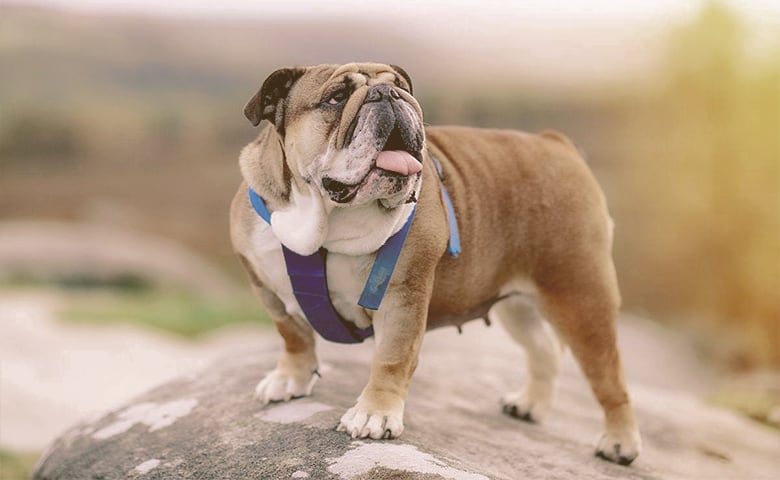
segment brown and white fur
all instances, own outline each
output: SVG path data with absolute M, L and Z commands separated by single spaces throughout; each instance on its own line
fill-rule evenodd
M 611 255 L 612 225 L 603 194 L 578 151 L 564 135 L 551 131 L 533 134 L 516 131 L 452 127 L 423 127 L 421 110 L 413 95 L 410 77 L 399 67 L 377 64 L 351 64 L 282 69 L 270 75 L 244 112 L 255 125 L 266 119 L 269 125 L 241 152 L 240 165 L 244 180 L 231 207 L 231 234 L 234 247 L 249 274 L 252 286 L 271 316 L 285 344 L 276 368 L 259 383 L 255 391 L 262 402 L 283 401 L 311 394 L 318 366 L 314 333 L 293 296 L 281 251 L 281 243 L 303 255 L 327 248 L 327 280 L 332 303 L 341 316 L 363 328 L 373 324 L 376 340 L 369 380 L 353 407 L 343 415 L 338 428 L 354 437 L 393 438 L 402 434 L 404 405 L 425 330 L 447 325 L 457 325 L 486 315 L 501 322 L 512 337 L 527 350 L 529 379 L 523 390 L 503 396 L 504 413 L 538 422 L 551 408 L 564 343 L 571 348 L 605 413 L 605 430 L 595 453 L 602 458 L 628 465 L 640 452 L 641 443 L 616 346 L 615 318 L 621 301 Z M 365 310 L 356 304 L 378 248 L 405 223 L 416 200 L 417 212 L 386 295 L 378 311 Z M 456 259 L 446 253 L 449 230 L 431 153 L 440 160 L 459 224 L 462 252 Z M 375 167 L 378 154 L 390 143 L 422 162 L 422 172 L 407 176 L 389 173 Z M 273 214 L 270 226 L 254 212 L 247 197 L 247 185 L 263 197 Z

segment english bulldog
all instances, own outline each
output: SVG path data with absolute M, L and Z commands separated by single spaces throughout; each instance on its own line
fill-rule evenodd
M 577 149 L 565 136 L 552 130 L 539 133 L 459 127 L 426 127 L 407 72 L 398 66 L 370 63 L 284 68 L 271 73 L 243 110 L 252 125 L 267 123 L 257 139 L 243 149 L 238 160 L 244 182 L 233 199 L 230 216 L 232 243 L 256 293 L 272 319 L 285 345 L 277 364 L 256 386 L 256 395 L 265 404 L 309 395 L 319 375 L 314 332 L 292 290 L 281 246 L 304 257 L 325 251 L 327 293 L 338 316 L 358 329 L 374 328 L 375 341 L 369 381 L 353 406 L 341 418 L 337 429 L 357 438 L 396 438 L 402 433 L 405 401 L 425 330 L 482 318 L 498 321 L 527 352 L 528 381 L 522 390 L 502 397 L 503 413 L 528 421 L 540 421 L 551 409 L 564 344 L 570 347 L 605 414 L 605 430 L 596 448 L 596 456 L 627 466 L 639 455 L 641 442 L 616 345 L 615 320 L 621 300 L 611 255 L 612 225 L 604 195 Z M 414 215 L 384 298 L 376 311 L 357 305 L 378 250 L 401 228 Z M 463 251 L 456 257 L 447 253 L 451 230 L 443 188 L 450 194 Z M 266 222 L 252 207 L 250 189 L 264 201 L 271 218 Z M 442 184 L 436 163 L 441 163 Z

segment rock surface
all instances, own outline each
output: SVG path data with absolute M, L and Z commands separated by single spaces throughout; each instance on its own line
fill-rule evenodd
M 506 391 L 519 389 L 525 376 L 521 350 L 503 335 L 502 328 L 468 324 L 460 337 L 451 330 L 428 333 L 406 407 L 404 435 L 393 441 L 357 441 L 334 429 L 343 411 L 351 406 L 366 381 L 372 342 L 357 347 L 321 343 L 322 375 L 312 397 L 262 408 L 253 397 L 254 384 L 274 365 L 277 351 L 238 352 L 198 374 L 169 382 L 104 415 L 71 428 L 51 445 L 40 461 L 33 479 L 107 479 L 124 478 L 155 479 L 444 479 L 467 480 L 502 479 L 693 479 L 776 478 L 780 460 L 780 433 L 724 410 L 709 407 L 690 393 L 699 377 L 682 350 L 671 349 L 662 336 L 636 333 L 656 327 L 630 321 L 621 325 L 622 351 L 644 441 L 644 451 L 631 467 L 616 466 L 593 457 L 593 448 L 601 430 L 601 412 L 574 363 L 568 358 L 561 378 L 558 398 L 549 419 L 542 425 L 524 423 L 501 414 L 497 399 Z
M 81 419 L 99 414 L 143 393 L 153 386 L 204 368 L 231 351 L 270 348 L 277 344 L 277 339 L 265 329 L 248 325 L 236 326 L 211 333 L 197 340 L 185 340 L 136 325 L 94 325 L 60 321 L 58 313 L 69 297 L 59 292 L 20 289 L 0 291 L 0 450 L 41 452 L 58 435 Z M 0 479 L 6 480 L 0 468 Z

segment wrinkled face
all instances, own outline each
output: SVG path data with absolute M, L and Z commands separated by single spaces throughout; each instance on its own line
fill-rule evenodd
M 377 201 L 389 209 L 414 201 L 414 193 L 421 177 L 421 166 L 424 137 L 421 108 L 411 93 L 411 84 L 403 71 L 387 65 L 371 64 L 349 64 L 342 66 L 328 66 L 310 67 L 292 84 L 284 106 L 282 134 L 286 158 L 292 174 L 319 188 L 323 196 L 340 205 L 361 205 Z

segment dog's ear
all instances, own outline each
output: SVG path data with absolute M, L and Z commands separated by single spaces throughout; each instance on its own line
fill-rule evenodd
M 275 71 L 266 79 L 257 93 L 249 100 L 244 109 L 244 113 L 253 126 L 257 126 L 263 119 L 274 123 L 278 132 L 283 133 L 284 107 L 285 101 L 293 85 L 306 71 L 302 68 L 284 68 Z
M 388 65 L 405 80 L 408 85 L 408 90 L 410 94 L 413 94 L 413 88 L 411 78 L 405 70 L 399 66 L 390 64 L 392 65 Z
M 284 149 L 281 137 L 275 129 L 268 126 L 261 131 L 257 139 L 244 147 L 239 157 L 239 164 L 243 177 L 262 198 L 286 202 L 289 197 L 291 185 L 291 172 L 287 163 Z

